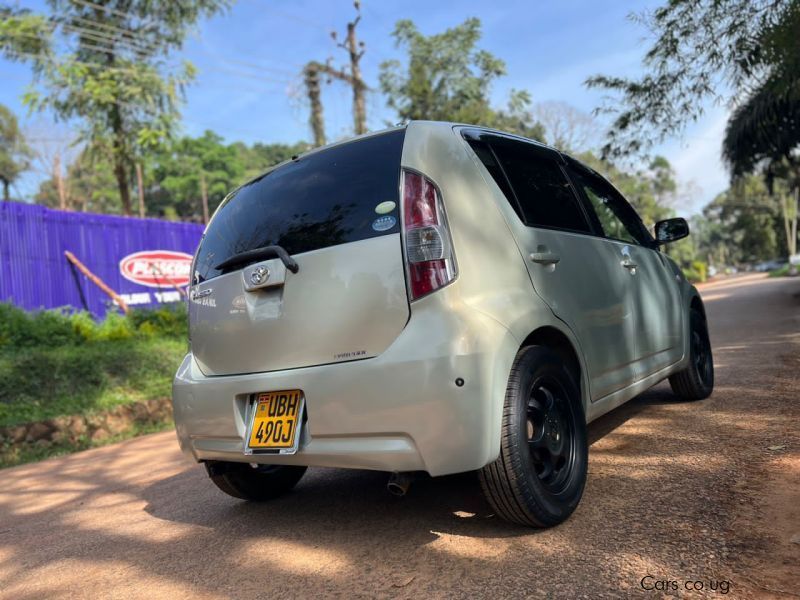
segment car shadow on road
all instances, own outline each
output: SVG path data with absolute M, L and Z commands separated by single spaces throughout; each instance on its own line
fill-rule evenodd
M 346 527 L 349 537 L 361 535 L 369 538 L 390 535 L 392 528 L 405 533 L 417 531 L 416 544 L 424 544 L 437 537 L 433 532 L 480 538 L 510 538 L 532 534 L 536 530 L 507 523 L 495 515 L 484 498 L 475 472 L 433 478 L 423 475 L 416 479 L 405 497 L 393 497 L 386 489 L 388 474 L 384 472 L 320 468 L 310 469 L 298 485 L 290 494 L 268 503 L 249 503 L 230 498 L 219 492 L 207 478 L 204 469 L 198 466 L 152 484 L 139 495 L 147 502 L 144 510 L 156 518 L 215 529 L 236 530 L 240 528 L 255 536 L 266 534 L 309 542 L 315 531 Z M 668 388 L 649 391 L 590 424 L 588 434 L 590 444 L 594 444 L 652 406 L 676 402 Z M 201 495 L 196 501 L 177 505 L 175 500 L 184 489 L 197 489 Z
M 636 417 L 649 408 L 658 405 L 670 405 L 680 401 L 672 392 L 668 385 L 662 384 L 647 391 L 597 419 L 588 425 L 587 435 L 590 448 L 594 444 L 610 434 L 630 420 Z
M 511 537 L 530 534 L 530 529 L 509 524 L 494 516 L 491 509 L 482 496 L 476 473 L 469 473 L 433 478 L 422 475 L 414 481 L 407 495 L 401 498 L 393 496 L 386 490 L 387 472 L 316 468 L 310 469 L 291 493 L 267 503 L 250 503 L 227 497 L 217 490 L 207 478 L 204 469 L 197 467 L 160 481 L 143 490 L 141 497 L 147 501 L 145 511 L 157 518 L 217 529 L 236 530 L 241 526 L 254 536 L 268 535 L 289 539 L 297 538 L 307 544 L 314 541 L 315 532 L 346 528 L 348 537 L 363 536 L 370 538 L 391 537 L 393 531 L 403 531 L 403 544 L 422 545 L 437 538 L 433 531 L 473 537 Z M 203 507 L 193 503 L 178 509 L 174 504 L 175 490 L 189 488 L 203 490 Z

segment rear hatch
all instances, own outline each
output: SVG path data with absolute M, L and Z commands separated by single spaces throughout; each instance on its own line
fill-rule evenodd
M 195 259 L 189 307 L 191 349 L 201 369 L 207 375 L 239 374 L 286 369 L 373 357 L 387 348 L 403 329 L 409 317 L 400 234 L 399 209 L 400 163 L 405 129 L 396 129 L 313 152 L 284 164 L 235 191 L 220 206 L 206 229 Z M 290 254 L 288 261 L 277 256 L 277 251 L 219 268 L 234 257 L 269 246 L 278 246 Z M 297 263 L 297 273 L 290 268 L 292 259 Z

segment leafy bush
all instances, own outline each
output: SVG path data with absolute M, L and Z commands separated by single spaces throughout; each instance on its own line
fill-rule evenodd
M 790 264 L 786 264 L 779 268 L 769 272 L 769 277 L 781 277 L 792 276 L 798 273 L 798 268 L 794 267 Z
M 168 337 L 185 339 L 189 333 L 185 307 L 134 310 L 126 317 L 114 312 L 109 312 L 103 320 L 97 321 L 90 313 L 79 311 L 70 313 L 64 310 L 47 310 L 28 313 L 10 304 L 0 303 L 0 351 L 15 351 L 26 348 L 72 346 L 104 341 L 116 341 L 140 338 Z
M 133 338 L 136 332 L 135 327 L 131 321 L 125 317 L 117 313 L 109 312 L 104 319 L 99 325 L 97 331 L 98 340 L 123 340 Z
M 72 325 L 71 317 L 65 313 L 57 310 L 36 312 L 30 314 L 10 304 L 0 303 L 0 348 L 21 348 L 46 345 L 57 346 L 79 343 L 82 338 Z
M 73 313 L 70 317 L 71 324 L 74 330 L 80 337 L 82 341 L 89 341 L 97 338 L 98 324 L 94 319 L 90 313 L 83 311 Z
M 702 261 L 692 261 L 688 267 L 683 267 L 684 276 L 692 283 L 701 283 L 706 281 L 707 277 L 707 264 Z
M 185 305 L 181 304 L 174 308 L 164 307 L 152 310 L 132 310 L 128 317 L 136 331 L 147 337 L 158 336 L 167 336 L 185 339 L 188 335 L 188 320 Z
M 61 416 L 106 409 L 116 405 L 169 396 L 173 376 L 186 350 L 187 318 L 185 307 L 133 311 L 127 316 L 112 312 L 99 322 L 88 313 L 53 310 L 28 313 L 9 304 L 0 303 L 0 427 Z

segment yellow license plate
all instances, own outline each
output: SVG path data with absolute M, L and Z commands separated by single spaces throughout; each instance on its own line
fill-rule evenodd
M 275 449 L 279 450 L 294 449 L 301 423 L 303 396 L 301 390 L 284 390 L 286 391 L 267 392 L 258 394 L 253 407 L 253 415 L 248 444 L 250 449 L 265 450 Z

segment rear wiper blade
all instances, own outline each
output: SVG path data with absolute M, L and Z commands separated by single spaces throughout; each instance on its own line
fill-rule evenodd
M 299 270 L 299 265 L 289 254 L 285 249 L 277 245 L 270 245 L 242 252 L 232 256 L 215 266 L 216 270 L 223 271 L 231 267 L 253 262 L 266 258 L 280 258 L 287 269 L 296 274 Z

